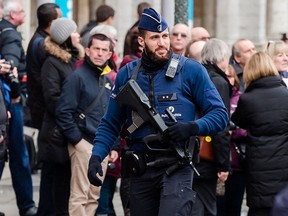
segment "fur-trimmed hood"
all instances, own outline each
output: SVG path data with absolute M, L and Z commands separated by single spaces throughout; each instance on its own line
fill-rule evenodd
M 52 55 L 66 63 L 67 63 L 71 60 L 72 56 L 72 55 L 68 50 L 64 49 L 61 47 L 56 43 L 52 40 L 50 36 L 46 37 L 46 38 L 44 42 L 45 48 L 48 54 Z M 79 45 L 77 48 L 79 52 L 78 55 L 78 59 L 83 58 L 84 56 L 84 48 L 83 46 L 79 44 Z

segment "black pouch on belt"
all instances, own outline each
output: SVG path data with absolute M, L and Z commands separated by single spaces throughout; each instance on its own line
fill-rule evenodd
M 127 177 L 125 178 L 132 176 L 140 176 L 144 174 L 146 170 L 146 159 L 144 155 L 140 155 L 132 151 L 125 151 L 125 152 L 122 158 L 122 174 L 121 172 L 122 177 Z

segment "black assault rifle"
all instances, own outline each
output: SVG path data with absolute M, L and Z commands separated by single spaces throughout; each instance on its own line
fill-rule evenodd
M 195 172 L 199 175 L 192 162 L 192 157 L 193 152 L 185 151 L 184 147 L 183 147 L 178 144 L 172 143 L 171 140 L 165 139 L 163 136 L 163 132 L 168 128 L 164 121 L 157 111 L 152 107 L 148 98 L 139 86 L 136 80 L 130 79 L 120 90 L 115 99 L 120 106 L 124 105 L 130 107 L 133 111 L 132 117 L 133 122 L 131 126 L 129 126 L 127 130 L 132 133 L 144 123 L 150 123 L 159 133 L 147 135 L 143 140 L 147 147 L 151 150 L 155 151 L 159 151 L 174 150 L 181 159 L 183 159 L 191 165 Z M 167 107 L 166 112 L 168 117 L 174 121 L 176 120 L 170 110 Z M 153 143 L 163 143 L 163 148 L 156 148 L 152 147 Z M 180 164 L 176 164 L 173 170 L 180 166 Z M 194 146 L 195 137 L 192 145 Z M 181 161 L 182 165 L 183 165 L 183 160 Z M 169 146 L 166 145 L 169 144 Z

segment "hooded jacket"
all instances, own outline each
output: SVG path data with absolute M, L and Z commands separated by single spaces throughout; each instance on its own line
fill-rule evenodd
M 67 150 L 65 151 L 60 150 L 60 151 L 51 153 L 47 151 L 49 145 L 51 145 L 51 141 L 50 138 L 52 129 L 56 126 L 55 112 L 57 104 L 59 100 L 62 89 L 63 83 L 65 79 L 75 68 L 75 63 L 77 59 L 84 56 L 83 48 L 79 47 L 78 49 L 74 48 L 69 50 L 61 47 L 57 44 L 51 40 L 49 35 L 44 42 L 45 47 L 48 56 L 43 65 L 41 69 L 41 78 L 44 101 L 45 101 L 45 112 L 43 121 L 41 129 L 39 135 L 39 156 L 41 160 L 54 161 L 54 159 L 63 157 L 69 158 Z

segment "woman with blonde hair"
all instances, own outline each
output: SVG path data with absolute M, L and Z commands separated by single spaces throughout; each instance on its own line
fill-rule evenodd
M 246 87 L 247 88 L 253 80 L 254 81 L 255 81 L 261 78 L 266 77 L 273 76 L 277 76 L 279 74 L 275 65 L 271 60 L 268 55 L 263 52 L 258 52 L 257 55 L 254 54 L 253 58 L 250 62 L 249 60 L 249 64 L 246 64 L 244 68 L 244 73 L 243 77 Z M 273 78 L 276 79 L 275 77 Z
M 287 87 L 288 85 L 288 44 L 282 41 L 269 41 L 266 45 L 264 51 L 265 52 L 270 56 L 274 63 L 280 75 L 280 76 L 286 85 Z
M 246 163 L 247 161 L 247 184 L 246 188 L 247 196 L 247 204 L 249 208 L 248 216 L 266 216 L 270 215 L 275 195 L 287 185 L 288 181 L 288 91 L 281 82 L 275 65 L 269 55 L 263 52 L 256 52 L 249 60 L 244 69 L 244 79 L 246 86 L 246 90 L 240 97 L 237 108 L 230 119 L 238 126 L 247 130 Z

